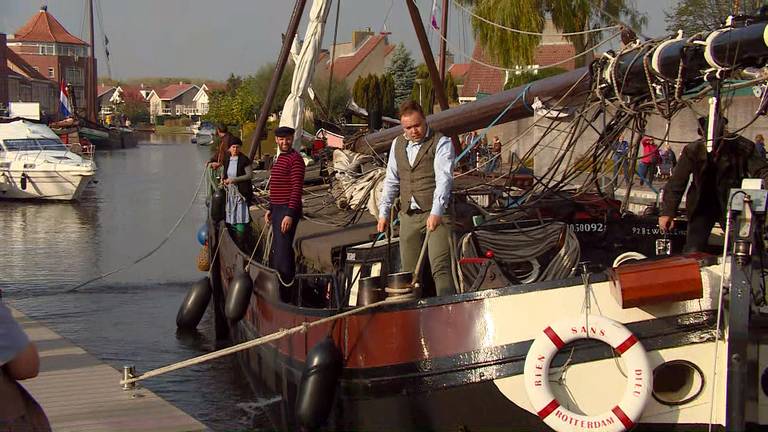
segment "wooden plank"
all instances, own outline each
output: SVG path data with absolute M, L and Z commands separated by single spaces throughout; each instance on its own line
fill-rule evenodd
M 54 431 L 111 431 L 132 432 L 155 431 L 203 431 L 208 430 L 204 425 L 147 389 L 141 387 L 125 392 L 120 386 L 121 372 L 104 363 L 40 323 L 11 308 L 13 315 L 20 323 L 31 340 L 37 344 L 41 360 L 41 373 L 34 379 L 22 381 L 22 385 L 32 394 L 45 411 Z

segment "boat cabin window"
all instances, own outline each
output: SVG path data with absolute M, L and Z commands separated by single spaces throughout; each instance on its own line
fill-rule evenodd
M 67 151 L 66 147 L 60 140 L 56 139 L 36 139 L 37 142 L 42 150 L 48 150 Z
M 68 151 L 67 149 L 61 141 L 56 139 L 8 139 L 3 141 L 4 144 L 7 151 L 29 151 L 52 150 Z

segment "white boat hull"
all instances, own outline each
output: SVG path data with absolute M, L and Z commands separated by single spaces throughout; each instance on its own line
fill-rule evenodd
M 0 199 L 36 199 L 69 201 L 78 199 L 83 191 L 94 177 L 94 170 L 75 171 L 71 170 L 50 170 L 30 171 L 10 170 L 0 173 Z M 26 185 L 22 180 L 22 175 L 26 176 Z

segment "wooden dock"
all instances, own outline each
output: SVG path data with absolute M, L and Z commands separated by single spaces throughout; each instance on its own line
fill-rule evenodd
M 37 346 L 41 359 L 41 370 L 38 377 L 21 382 L 44 409 L 54 431 L 119 431 L 123 432 L 156 431 L 204 431 L 208 429 L 201 423 L 145 388 L 125 391 L 118 385 L 123 373 L 104 363 L 45 326 L 15 309 L 11 309 L 14 317 L 20 322 L 29 337 Z

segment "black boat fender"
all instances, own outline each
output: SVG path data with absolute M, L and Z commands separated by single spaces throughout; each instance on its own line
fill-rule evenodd
M 196 328 L 204 314 L 212 295 L 212 291 L 210 281 L 208 277 L 204 277 L 193 284 L 189 290 L 177 313 L 176 321 L 178 329 L 190 330 Z
M 217 224 L 225 218 L 226 193 L 223 188 L 216 188 L 211 197 L 210 216 L 213 222 Z
M 22 173 L 20 181 L 20 185 L 22 190 L 26 190 L 27 188 L 27 177 L 26 173 Z
M 230 284 L 229 292 L 225 301 L 225 315 L 231 322 L 239 322 L 245 316 L 251 297 L 253 290 L 253 282 L 249 274 L 243 271 L 237 273 Z
M 309 430 L 314 430 L 320 427 L 326 422 L 334 403 L 337 388 L 343 365 L 343 356 L 331 338 L 327 337 L 310 350 L 307 356 L 305 367 L 302 373 L 296 404 L 296 416 L 298 424 Z

